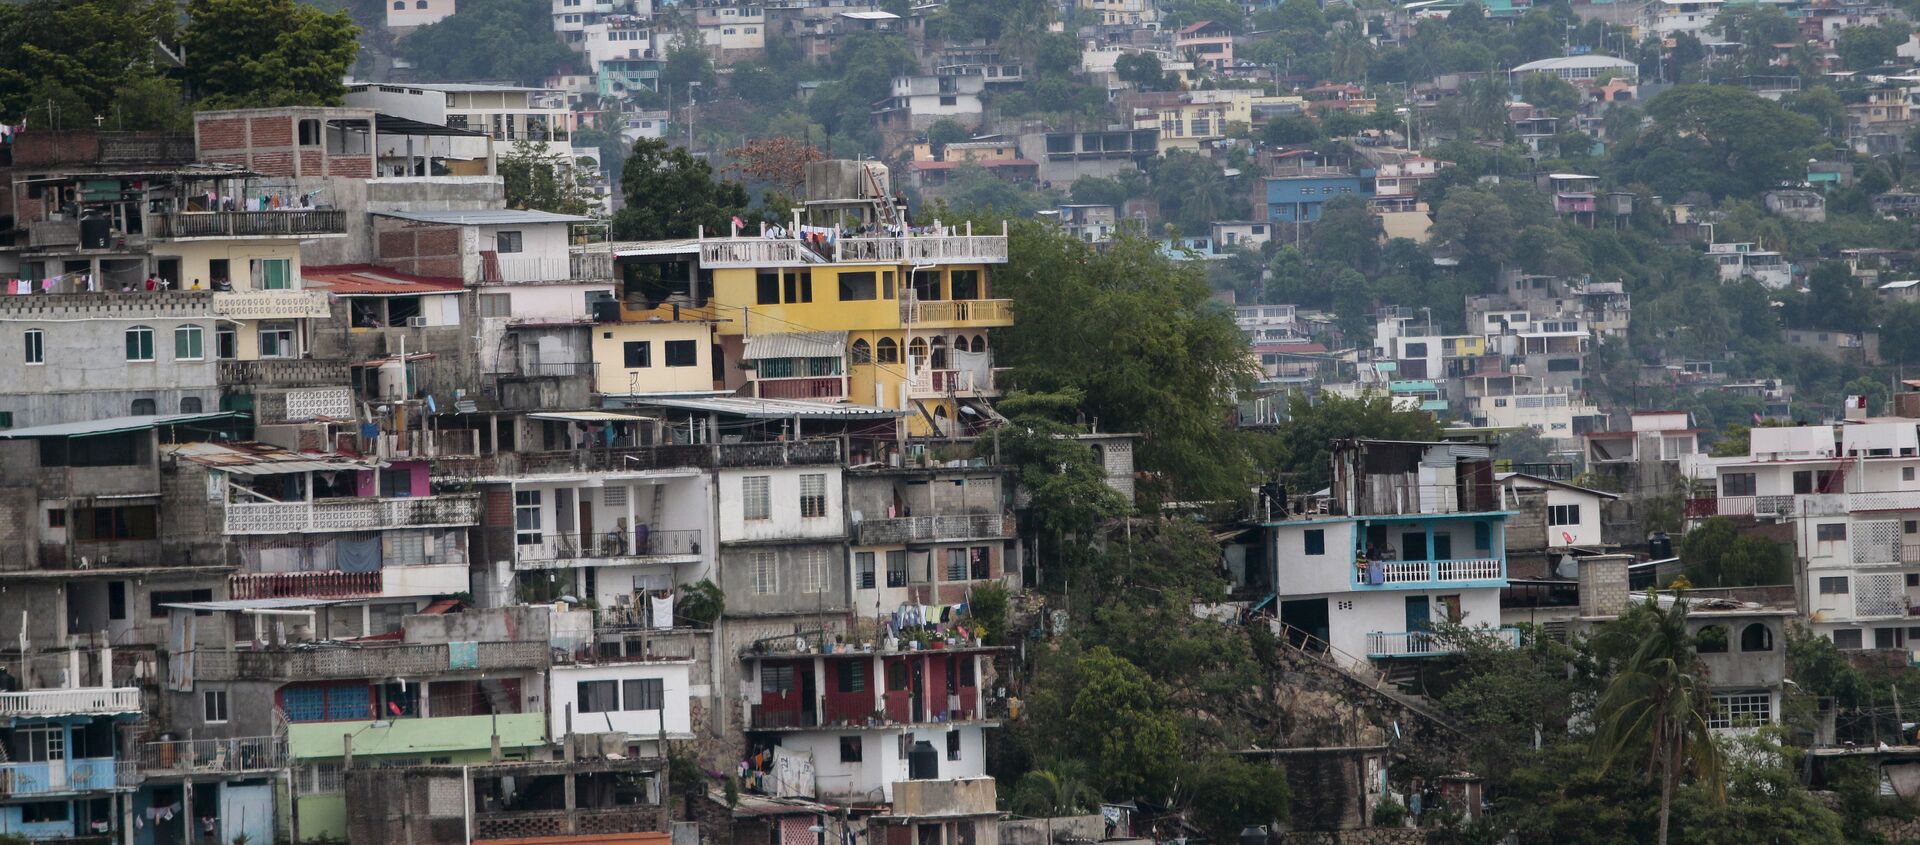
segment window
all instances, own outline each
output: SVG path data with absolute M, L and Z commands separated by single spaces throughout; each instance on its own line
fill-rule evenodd
M 69 805 L 66 801 L 28 802 L 21 805 L 22 822 L 26 824 L 38 824 L 61 823 L 69 821 Z
M 865 339 L 856 339 L 851 346 L 852 363 L 857 364 L 864 364 L 873 362 L 871 347 Z
M 975 580 L 983 580 L 991 577 L 991 555 L 989 549 L 983 546 L 972 547 L 968 550 L 969 564 L 971 578 Z
M 477 316 L 484 318 L 505 318 L 511 316 L 511 295 L 502 293 L 479 294 L 476 299 Z
M 231 360 L 237 357 L 237 331 L 229 327 L 218 327 L 216 331 L 216 356 L 222 360 Z
M 839 291 L 839 300 L 844 301 L 869 301 L 878 298 L 878 290 L 875 272 L 840 273 L 838 277 Z
M 497 231 L 496 236 L 496 252 L 500 254 L 519 253 L 523 251 L 523 237 L 520 231 Z
M 285 290 L 291 287 L 290 259 L 253 259 L 250 264 L 254 287 L 263 290 Z
M 415 10 L 424 10 L 428 9 L 428 0 L 416 0 L 415 5 Z
M 1843 576 L 1836 576 L 1832 577 L 1819 577 L 1818 582 L 1818 590 L 1821 595 L 1846 595 L 1849 591 L 1848 577 Z
M 220 724 L 228 721 L 229 716 L 227 692 L 223 690 L 203 690 L 203 721 L 207 724 Z
M 1816 525 L 1816 539 L 1821 542 L 1834 542 L 1847 540 L 1846 523 L 1830 523 Z
M 1723 473 L 1720 477 L 1721 496 L 1751 496 L 1756 495 L 1756 473 Z
M 784 278 L 785 295 L 785 301 L 790 304 L 795 303 L 810 303 L 812 299 L 811 271 L 799 271 L 786 274 Z
M 65 759 L 65 738 L 64 727 L 57 725 L 16 729 L 15 734 L 16 752 L 19 756 L 21 762 L 45 762 Z
M 872 589 L 876 588 L 875 553 L 871 552 L 856 552 L 855 556 L 856 562 L 856 589 Z
M 153 329 L 149 327 L 137 326 L 125 330 L 125 357 L 127 361 L 154 361 L 153 346 Z
M 770 595 L 778 592 L 778 579 L 775 556 L 770 552 L 753 552 L 749 558 L 753 590 L 754 595 Z
M 1713 696 L 1712 707 L 1708 717 L 1708 727 L 1714 729 L 1723 729 L 1771 724 L 1771 695 L 1766 693 L 1751 694 L 1722 694 Z
M 967 580 L 968 576 L 967 554 L 964 548 L 947 549 L 946 581 L 955 582 Z
M 827 592 L 828 580 L 826 569 L 826 551 L 819 549 L 806 549 L 798 552 L 799 593 L 815 594 Z
M 654 678 L 644 679 L 629 679 L 622 682 L 623 704 L 622 709 L 630 711 L 656 711 L 664 709 L 664 679 Z
M 130 406 L 130 414 L 137 416 L 142 416 L 153 415 L 157 413 L 157 404 L 155 400 L 151 398 L 139 398 L 132 400 Z
M 543 538 L 541 520 L 542 491 L 538 490 L 515 491 L 515 525 L 518 545 L 539 545 Z
M 1577 358 L 1555 358 L 1547 360 L 1547 371 L 1552 372 L 1574 372 L 1581 370 L 1581 361 Z
M 1696 649 L 1699 653 L 1708 654 L 1726 653 L 1728 649 L 1728 632 L 1724 626 L 1710 625 L 1702 628 L 1695 633 Z
M 209 259 L 209 276 L 211 282 L 231 282 L 231 259 Z M 317 130 L 318 121 L 302 121 L 303 125 L 312 122 L 315 126 L 315 140 L 311 142 L 303 140 L 302 144 L 308 145 L 319 144 Z
M 794 692 L 794 668 L 790 665 L 775 666 L 764 665 L 760 666 L 760 684 L 763 695 L 784 696 Z
M 1837 649 L 1846 650 L 1858 650 L 1862 648 L 1863 637 L 1861 631 L 1857 629 L 1838 629 L 1833 632 L 1833 641 Z
M 1309 555 L 1325 555 L 1325 533 L 1323 529 L 1311 529 L 1304 532 L 1304 554 Z
M 200 397 L 187 396 L 189 397 L 182 397 L 179 404 L 179 411 L 183 414 L 191 414 L 203 412 L 203 403 Z
M 1557 526 L 1578 525 L 1580 521 L 1580 509 L 1578 505 L 1554 505 L 1548 507 L 1548 526 Z
M 24 334 L 24 362 L 29 365 L 44 364 L 44 331 L 37 329 L 29 329 Z
M 906 587 L 908 581 L 907 572 L 907 553 L 903 550 L 895 550 L 886 552 L 886 585 L 890 588 Z
M 780 303 L 780 276 L 777 271 L 769 270 L 762 270 L 756 276 L 756 305 L 775 305 Z
M 950 761 L 961 761 L 961 735 L 959 730 L 949 730 L 946 735 L 946 759 Z
M 650 359 L 651 341 L 630 341 L 623 344 L 624 366 L 629 369 L 647 368 L 651 366 Z
M 612 680 L 577 682 L 577 711 L 581 713 L 604 712 L 619 710 L 617 682 Z
M 840 761 L 844 763 L 852 763 L 863 762 L 863 742 L 860 736 L 844 736 L 839 738 Z
M 825 474 L 805 474 L 800 477 L 800 510 L 803 518 L 821 518 L 826 516 L 827 511 Z
M 204 330 L 197 326 L 182 326 L 175 329 L 175 346 L 174 356 L 176 360 L 191 361 L 204 360 Z
M 742 504 L 743 520 L 770 520 L 769 476 L 747 476 L 742 478 Z
M 295 344 L 293 327 L 286 323 L 262 323 L 259 330 L 259 357 L 264 358 L 292 358 L 298 356 L 298 350 Z
M 697 360 L 698 342 L 694 340 L 670 340 L 663 343 L 664 349 L 665 367 L 690 367 L 697 366 Z
M 393 9 L 397 11 L 404 10 L 406 7 L 404 0 L 394 0 Z
M 1772 632 L 1764 623 L 1750 623 L 1742 630 L 1741 639 L 1741 652 L 1763 652 L 1772 651 L 1774 647 Z
M 861 659 L 835 661 L 836 669 L 836 690 L 840 693 L 854 693 L 866 691 L 867 687 L 866 675 L 868 664 Z
M 950 273 L 951 298 L 955 300 L 974 300 L 981 298 L 980 273 L 976 270 L 955 270 Z
M 883 337 L 876 344 L 876 360 L 881 363 L 899 363 L 898 343 L 890 337 Z

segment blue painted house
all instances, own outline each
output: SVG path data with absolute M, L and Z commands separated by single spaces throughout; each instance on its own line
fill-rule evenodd
M 1370 174 L 1356 175 L 1337 168 L 1321 168 L 1324 172 L 1265 178 L 1265 196 L 1268 209 L 1268 221 L 1273 223 L 1312 222 L 1319 219 L 1322 206 L 1328 200 L 1342 196 L 1357 196 L 1367 200 L 1374 194 L 1374 180 Z
M 84 687 L 0 692 L 0 747 L 6 755 L 0 766 L 0 835 L 20 835 L 32 840 L 117 842 L 131 815 L 131 799 L 138 782 L 137 769 L 123 749 L 121 727 L 138 720 L 142 713 L 142 694 L 138 688 Z

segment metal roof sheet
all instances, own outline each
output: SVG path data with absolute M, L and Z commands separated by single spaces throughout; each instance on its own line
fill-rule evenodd
M 239 443 L 193 443 L 163 446 L 161 450 L 191 462 L 224 472 L 245 475 L 258 475 L 321 471 L 360 470 L 375 467 L 373 463 L 340 456 L 309 455 L 262 443 L 243 442 Z
M 0 430 L 0 439 L 14 439 L 30 437 L 91 436 L 155 428 L 160 426 L 184 424 L 234 418 L 241 418 L 246 415 L 236 412 L 215 412 L 198 414 L 142 415 L 105 418 L 95 420 L 54 424 L 7 430 Z
M 591 410 L 586 411 L 528 413 L 526 417 L 530 419 L 577 422 L 628 422 L 650 420 L 654 418 L 645 415 Z
M 848 331 L 818 331 L 754 335 L 745 338 L 742 360 L 758 360 L 788 358 L 823 358 L 844 356 L 846 351 Z
M 908 415 L 906 411 L 845 403 L 831 403 L 796 400 L 764 399 L 740 397 L 660 397 L 636 396 L 633 401 L 641 404 L 692 411 L 706 412 L 761 419 L 870 419 L 903 417 Z
M 420 222 L 453 225 L 484 225 L 591 222 L 593 218 L 575 215 L 567 215 L 535 210 L 493 209 L 476 210 L 436 211 L 374 211 L 375 215 Z
M 200 611 L 235 611 L 239 612 L 301 609 L 328 606 L 343 603 L 339 600 L 312 599 L 304 598 L 283 597 L 269 598 L 191 602 L 162 603 L 161 607 Z

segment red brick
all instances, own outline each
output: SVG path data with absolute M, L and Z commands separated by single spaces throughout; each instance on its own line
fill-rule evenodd
M 246 124 L 244 118 L 221 118 L 217 119 L 203 119 L 197 123 L 197 136 L 199 148 L 203 150 L 237 150 L 246 148 Z
M 328 161 L 328 175 L 355 178 L 373 178 L 372 160 L 370 156 L 329 156 Z
M 293 146 L 292 118 L 288 116 L 251 118 L 252 143 L 255 148 Z
M 414 240 L 412 233 L 404 231 L 385 231 L 378 234 L 377 253 L 382 260 L 395 261 L 412 257 L 415 253 Z
M 261 174 L 276 176 L 294 176 L 293 166 L 294 162 L 293 154 L 289 152 L 256 152 L 253 157 L 253 169 Z
M 324 165 L 324 158 L 323 153 L 317 150 L 300 150 L 299 155 L 299 166 L 301 174 L 309 176 L 322 174 Z
M 460 251 L 458 230 L 449 227 L 421 230 L 415 230 L 416 238 L 416 254 L 423 256 L 439 256 L 458 255 Z

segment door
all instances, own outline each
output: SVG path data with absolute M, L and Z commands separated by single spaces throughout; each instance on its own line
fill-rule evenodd
M 237 842 L 244 834 L 247 842 L 258 843 L 272 842 L 272 785 L 261 782 L 248 784 L 228 783 L 221 786 L 221 842 Z
M 1398 559 L 1406 561 L 1418 561 L 1429 560 L 1425 531 L 1419 532 L 1403 532 L 1401 540 L 1401 547 Z
M 1405 597 L 1405 630 L 1410 633 L 1429 630 L 1431 616 L 1430 604 L 1428 596 L 1421 595 Z
M 1309 638 L 1318 643 L 1325 643 L 1329 634 L 1328 600 L 1324 598 L 1289 600 L 1280 602 L 1280 619 L 1290 643 L 1297 647 L 1310 647 Z
M 66 752 L 67 735 L 64 726 L 54 725 L 44 731 L 45 757 L 47 765 L 47 785 L 50 791 L 60 791 L 67 785 Z
M 818 693 L 816 675 L 812 661 L 805 661 L 796 664 L 794 669 L 797 676 L 796 681 L 801 694 L 800 705 L 801 717 L 800 726 L 813 726 L 819 724 L 817 716 L 818 706 L 817 697 Z
M 591 494 L 588 489 L 581 489 L 577 494 L 578 525 L 582 548 L 588 550 L 598 547 L 601 543 L 601 539 L 597 535 L 594 527 Z M 602 553 L 614 553 L 609 548 Z
M 1433 537 L 1432 560 L 1449 560 L 1453 559 L 1451 547 L 1451 536 L 1446 534 L 1437 534 Z

